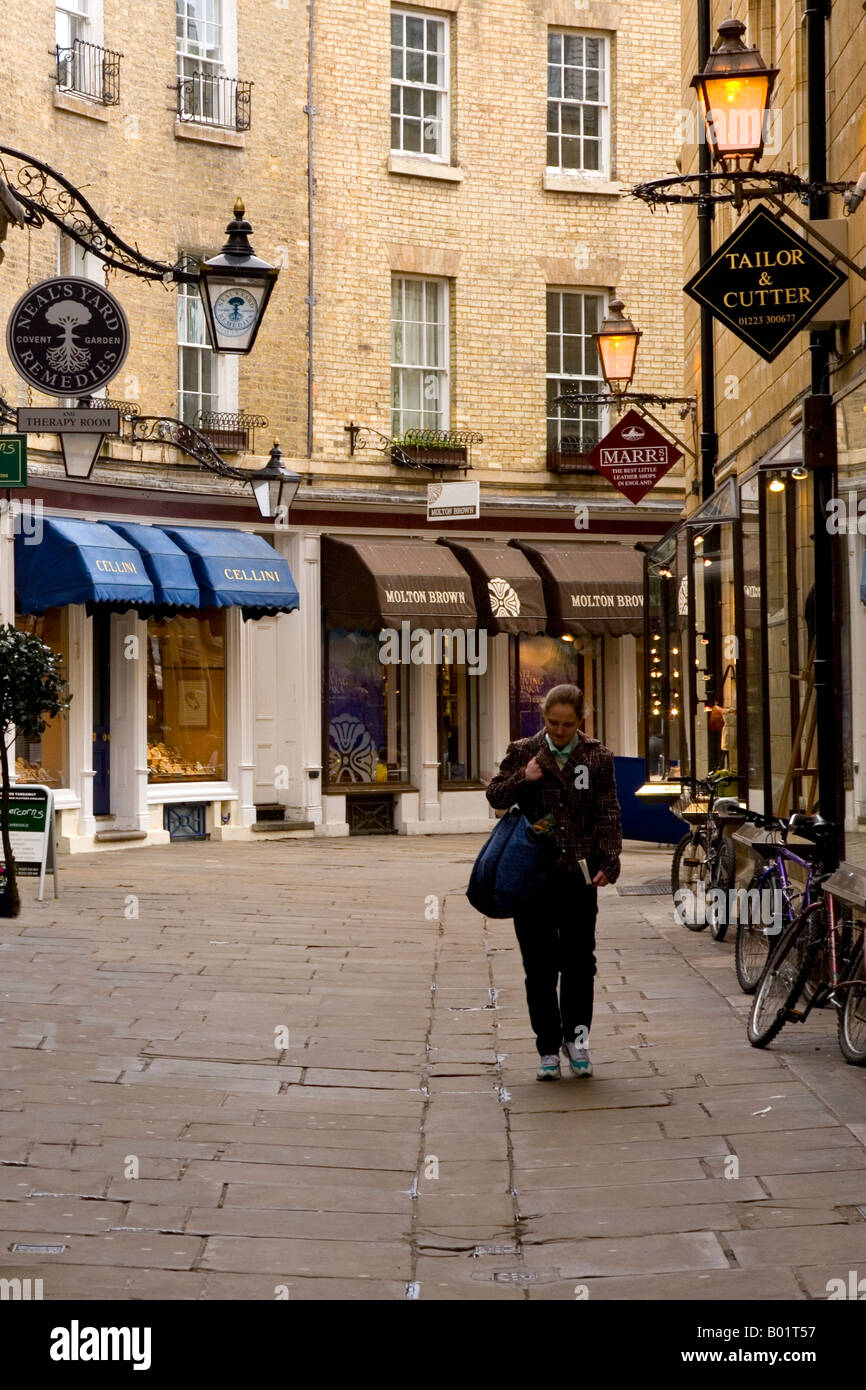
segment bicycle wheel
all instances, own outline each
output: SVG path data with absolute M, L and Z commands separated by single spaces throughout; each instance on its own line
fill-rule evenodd
M 719 844 L 717 857 L 712 876 L 712 886 L 722 891 L 725 895 L 724 905 L 708 908 L 709 927 L 713 940 L 720 942 L 725 938 L 729 924 L 730 899 L 729 891 L 734 882 L 735 870 L 735 852 L 730 839 L 723 838 Z
M 738 921 L 735 945 L 735 966 L 738 983 L 744 993 L 753 994 L 761 980 L 773 947 L 780 938 L 768 934 L 764 920 L 764 903 L 774 905 L 782 900 L 774 894 L 781 893 L 781 882 L 777 871 L 773 869 L 764 875 L 761 871 L 753 877 L 746 890 L 745 911 Z
M 707 865 L 707 847 L 703 832 L 698 832 L 696 840 L 689 831 L 675 848 L 671 870 L 671 887 L 674 898 L 679 893 L 692 895 L 691 903 L 682 903 L 683 924 L 693 931 L 703 931 L 707 924 L 704 913 L 698 911 L 698 885 L 706 885 Z
M 839 1046 L 845 1060 L 854 1066 L 866 1066 L 866 967 L 861 955 L 850 978 L 854 981 L 844 991 L 844 1003 L 837 1016 Z
M 788 1012 L 798 1000 L 812 968 L 814 958 L 819 948 L 821 933 L 817 927 L 824 922 L 823 909 L 811 915 L 819 919 L 815 922 L 801 913 L 785 931 L 771 955 L 765 972 L 755 995 L 748 1023 L 747 1035 L 750 1043 L 756 1047 L 764 1047 L 777 1036 L 788 1019 Z

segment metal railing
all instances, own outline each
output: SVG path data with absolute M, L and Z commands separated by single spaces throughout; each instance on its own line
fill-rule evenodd
M 124 55 L 120 52 L 107 49 L 77 38 L 71 47 L 66 48 L 56 47 L 56 78 L 58 90 L 86 97 L 107 106 L 118 105 L 120 98 L 120 61 Z
M 242 132 L 251 129 L 251 90 L 253 83 L 206 72 L 199 71 L 178 78 L 176 85 L 177 95 L 177 113 L 179 120 Z
M 562 433 L 558 441 L 554 438 L 549 440 L 547 450 L 547 467 L 549 471 L 578 472 L 594 472 L 592 465 L 586 461 L 586 456 L 598 441 L 598 431 L 594 430 L 586 435 L 575 433 Z
M 254 432 L 256 428 L 266 428 L 269 423 L 267 417 L 242 413 L 214 412 L 198 412 L 195 421 L 195 426 L 219 452 L 231 452 L 250 453 L 254 452 Z

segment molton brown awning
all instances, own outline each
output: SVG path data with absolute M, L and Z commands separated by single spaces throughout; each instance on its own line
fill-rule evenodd
M 531 543 L 516 540 L 509 543 L 528 557 L 542 580 L 548 616 L 548 630 L 552 635 L 581 634 L 603 636 L 640 635 L 643 630 L 643 555 L 629 546 L 561 541 L 535 541 Z
M 531 634 L 546 630 L 547 618 L 542 582 L 526 555 L 505 542 L 441 538 L 437 543 L 450 549 L 471 576 L 479 623 L 493 636 L 500 633 Z
M 328 628 L 362 629 L 375 632 L 384 627 L 398 628 L 406 620 L 414 627 L 465 629 L 474 628 L 478 623 L 471 578 L 452 552 L 432 541 L 353 536 L 322 537 L 322 601 Z

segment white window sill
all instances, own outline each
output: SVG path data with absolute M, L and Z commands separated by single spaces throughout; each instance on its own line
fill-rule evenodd
M 147 804 L 196 802 L 237 801 L 240 795 L 226 782 L 209 782 L 204 781 L 184 783 L 148 783 Z
M 108 109 L 100 102 L 70 92 L 54 89 L 54 104 L 55 108 L 105 123 L 109 121 Z
M 594 178 L 585 174 L 550 170 L 546 170 L 543 176 L 543 189 L 550 191 L 587 194 L 598 196 L 621 196 L 623 192 L 622 183 L 612 182 L 602 178 Z
M 194 121 L 182 121 L 177 119 L 175 123 L 175 138 L 233 148 L 245 148 L 246 142 L 246 133 L 224 128 L 199 124 Z
M 462 181 L 464 176 L 461 169 L 423 156 L 391 153 L 388 160 L 388 171 L 392 173 L 430 178 L 455 182 Z

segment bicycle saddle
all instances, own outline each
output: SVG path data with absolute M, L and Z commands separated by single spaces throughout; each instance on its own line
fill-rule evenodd
M 714 812 L 721 816 L 730 815 L 741 817 L 743 814 L 743 809 L 735 797 L 723 797 L 715 800 L 713 807 Z
M 836 825 L 819 814 L 810 816 L 803 813 L 797 812 L 789 820 L 789 830 L 795 834 L 812 841 L 824 839 L 830 839 L 836 835 Z

